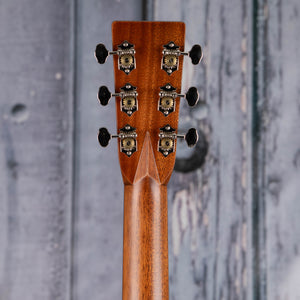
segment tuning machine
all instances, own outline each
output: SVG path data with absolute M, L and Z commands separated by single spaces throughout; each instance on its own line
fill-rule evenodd
M 169 155 L 171 153 L 175 151 L 175 139 L 177 138 L 181 138 L 185 139 L 186 142 L 189 147 L 191 147 L 195 146 L 198 140 L 198 134 L 195 128 L 190 128 L 186 134 L 184 135 L 180 134 L 176 134 L 175 129 L 173 128 L 169 125 L 165 125 L 164 127 L 160 128 L 159 139 L 158 147 L 158 151 L 162 153 L 165 157 Z
M 108 51 L 105 46 L 104 44 L 98 44 L 96 47 L 95 54 L 96 60 L 97 58 L 98 63 L 103 64 L 105 63 L 108 56 L 109 55 L 118 55 L 118 69 L 123 71 L 128 75 L 132 70 L 136 68 L 135 53 L 134 45 L 125 40 L 125 41 L 118 45 L 118 49 L 115 51 Z
M 158 110 L 162 112 L 165 116 L 167 116 L 172 112 L 175 110 L 176 103 L 175 99 L 178 97 L 182 97 L 186 99 L 188 103 L 189 106 L 194 106 L 198 103 L 199 95 L 197 89 L 194 87 L 189 88 L 189 89 L 186 94 L 179 94 L 176 92 L 176 88 L 174 87 L 169 83 L 166 84 L 166 85 L 160 88 L 159 97 Z
M 166 71 L 168 75 L 170 75 L 179 68 L 179 56 L 182 55 L 188 56 L 192 59 L 191 60 L 194 65 L 198 64 L 201 60 L 203 56 L 202 49 L 200 45 L 194 45 L 189 52 L 182 52 L 179 50 L 179 46 L 177 45 L 172 41 L 169 42 L 169 43 L 163 46 L 163 49 L 162 53 L 163 55 L 161 63 L 161 69 L 165 70 Z
M 106 147 L 108 145 L 111 138 L 120 138 L 120 151 L 124 153 L 129 157 L 135 152 L 137 151 L 137 144 L 136 137 L 137 139 L 136 129 L 127 124 L 124 127 L 120 129 L 120 133 L 116 135 L 111 135 L 106 128 L 103 127 L 99 129 L 98 138 L 99 143 L 102 147 Z
M 120 97 L 121 99 L 121 103 L 120 107 L 123 112 L 127 113 L 128 116 L 131 116 L 134 112 L 138 110 L 138 103 L 137 98 L 138 94 L 136 90 L 136 87 L 132 86 L 130 83 L 126 83 L 123 87 L 120 88 L 121 92 L 119 93 L 114 93 L 112 94 L 106 86 L 102 86 L 99 88 L 98 95 L 98 99 L 100 103 L 104 106 L 106 106 L 113 95 L 113 97 Z

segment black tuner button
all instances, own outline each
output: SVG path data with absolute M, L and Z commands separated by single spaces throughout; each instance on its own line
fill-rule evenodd
M 95 56 L 99 64 L 103 64 L 105 63 L 108 56 L 109 55 L 118 55 L 118 69 L 124 72 L 128 75 L 130 72 L 136 68 L 135 53 L 134 45 L 125 40 L 121 44 L 117 46 L 117 50 L 115 51 L 108 51 L 105 46 L 104 44 L 98 44 L 96 47 L 95 52 Z
M 186 134 L 185 136 L 185 140 L 189 148 L 190 147 L 194 147 L 196 144 L 198 140 L 198 134 L 195 128 L 190 128 Z
M 100 128 L 99 131 L 98 136 L 98 140 L 99 142 L 102 147 L 106 147 L 108 145 L 111 138 L 111 136 L 107 129 L 103 127 L 104 128 Z
M 173 128 L 168 124 L 161 128 L 160 129 L 159 138 L 158 151 L 162 153 L 165 157 L 167 156 L 171 153 L 175 151 L 175 139 L 178 138 L 185 139 L 186 142 L 189 148 L 195 146 L 198 140 L 198 134 L 195 128 L 190 128 L 186 134 L 185 135 L 181 134 L 176 134 L 175 129 Z
M 168 75 L 170 75 L 179 68 L 179 58 L 177 58 L 181 55 L 190 56 L 191 60 L 194 65 L 198 64 L 201 60 L 203 55 L 202 51 L 201 46 L 197 44 L 193 46 L 191 50 L 188 52 L 181 52 L 179 48 L 180 48 L 178 44 L 177 46 L 174 42 L 170 41 L 168 44 L 164 45 L 163 46 L 161 65 L 161 69 L 162 69 L 167 72 Z
M 199 64 L 199 63 L 201 60 L 203 56 L 202 49 L 200 45 L 197 44 L 193 46 L 189 53 L 189 55 L 193 64 L 195 65 Z
M 137 137 L 136 128 L 131 127 L 128 123 L 125 127 L 121 128 L 119 134 L 111 135 L 106 128 L 103 127 L 99 129 L 98 138 L 98 140 L 101 146 L 104 147 L 108 146 L 109 142 L 111 138 L 119 138 L 120 140 L 120 151 L 124 153 L 129 157 L 135 152 L 137 151 Z
M 189 148 L 195 146 L 198 140 L 198 134 L 195 128 L 190 128 L 186 134 L 185 135 L 181 134 L 176 134 L 175 129 L 173 128 L 168 124 L 161 128 L 160 127 L 159 140 L 158 147 L 158 151 L 162 153 L 165 157 L 169 155 L 171 153 L 175 151 L 175 140 L 176 138 L 185 139 L 186 142 Z
M 99 64 L 104 64 L 109 54 L 109 53 L 104 44 L 99 44 L 96 46 L 95 55 L 95 56 Z
M 99 88 L 98 95 L 98 99 L 101 104 L 101 105 L 106 106 L 108 103 L 112 95 L 108 88 L 106 86 L 102 86 Z
M 138 94 L 136 90 L 137 88 L 129 83 L 126 83 L 125 86 L 121 87 L 119 93 L 111 93 L 107 87 L 102 85 L 99 89 L 98 94 L 98 99 L 100 103 L 104 106 L 106 106 L 111 98 L 112 97 L 120 97 L 121 99 L 121 110 L 127 114 L 129 116 L 131 116 L 134 112 L 138 110 L 138 102 L 137 98 Z
M 198 101 L 199 97 L 199 95 L 196 87 L 190 87 L 185 96 L 186 99 L 188 103 L 188 105 L 192 107 L 196 105 Z

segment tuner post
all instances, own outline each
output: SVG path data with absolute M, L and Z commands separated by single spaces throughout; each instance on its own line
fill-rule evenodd
M 108 51 L 105 46 L 105 45 L 101 43 L 96 46 L 95 53 L 94 52 L 95 57 L 99 64 L 104 64 L 106 61 L 108 56 L 111 55 L 118 55 L 118 69 L 122 71 L 126 74 L 128 75 L 130 72 L 136 68 L 135 53 L 134 45 L 125 40 L 119 46 L 118 44 L 118 49 L 115 51 Z
M 176 138 L 185 139 L 186 143 L 187 143 L 188 147 L 194 147 L 196 144 L 198 140 L 198 134 L 195 128 L 190 128 L 186 134 L 176 134 L 175 129 L 170 126 L 168 124 L 161 128 L 160 127 L 158 150 L 160 152 L 166 157 L 171 153 L 175 152 L 175 140 Z
M 169 83 L 166 84 L 166 85 L 160 88 L 159 97 L 158 110 L 162 112 L 165 116 L 167 116 L 174 111 L 175 111 L 176 104 L 176 100 L 174 100 L 178 97 L 185 98 L 187 101 L 188 105 L 192 107 L 196 105 L 199 99 L 199 94 L 197 88 L 193 87 L 189 88 L 189 89 L 186 94 L 179 94 L 176 92 L 176 88 L 174 87 Z
M 137 142 L 136 137 L 137 139 L 136 129 L 127 124 L 122 129 L 121 127 L 120 132 L 119 134 L 111 135 L 108 130 L 104 127 L 100 128 L 98 134 L 98 138 L 99 144 L 103 147 L 109 146 L 108 145 L 111 138 L 119 138 L 120 140 L 120 151 L 124 153 L 129 157 L 135 152 L 137 151 Z
M 102 85 L 99 89 L 98 94 L 98 99 L 101 105 L 106 106 L 111 98 L 112 97 L 120 97 L 121 99 L 121 103 L 120 105 L 121 111 L 125 112 L 128 116 L 131 116 L 134 112 L 138 110 L 138 102 L 137 98 L 138 94 L 136 90 L 137 88 L 129 83 L 127 83 L 122 87 L 120 88 L 121 92 L 117 93 L 111 93 L 107 87 Z
M 163 44 L 163 49 L 162 53 L 163 55 L 161 63 L 161 69 L 165 70 L 168 75 L 170 75 L 179 68 L 179 55 L 188 56 L 191 58 L 192 64 L 197 65 L 202 60 L 203 56 L 203 54 L 201 46 L 197 44 L 193 46 L 189 52 L 183 52 L 179 50 L 179 46 L 177 45 L 172 41 L 171 40 L 168 44 L 164 45 Z

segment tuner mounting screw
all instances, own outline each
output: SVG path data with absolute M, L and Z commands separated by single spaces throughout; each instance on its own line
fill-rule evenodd
M 186 134 L 184 135 L 180 134 L 176 134 L 175 129 L 173 128 L 169 125 L 165 125 L 164 127 L 160 128 L 158 150 L 160 152 L 165 156 L 167 156 L 175 151 L 175 139 L 177 138 L 181 138 L 185 139 L 186 142 L 189 148 L 195 146 L 198 140 L 198 134 L 195 128 L 190 128 Z
M 115 51 L 108 51 L 105 46 L 104 44 L 97 44 L 95 52 L 95 56 L 99 64 L 104 64 L 109 54 L 110 55 L 117 55 L 119 56 L 118 61 L 118 69 L 124 71 L 127 76 L 130 72 L 136 68 L 135 56 L 135 52 L 134 45 L 129 43 L 128 41 L 124 41 L 124 42 L 119 45 L 118 44 L 118 49 Z
M 120 129 L 120 135 L 119 133 L 120 141 L 120 151 L 124 153 L 129 157 L 135 152 L 137 151 L 137 144 L 136 137 L 137 139 L 136 129 L 127 124 L 125 127 Z
M 177 97 L 176 90 L 170 83 L 167 83 L 166 85 L 160 88 L 159 96 L 158 109 L 160 111 L 165 115 L 163 116 L 167 116 L 174 111 L 175 111 L 176 102 L 175 99 Z
M 197 89 L 194 87 L 189 88 L 188 92 L 184 95 L 185 94 L 179 94 L 176 92 L 176 88 L 174 87 L 169 83 L 165 84 L 167 85 L 161 87 L 160 90 L 159 95 L 158 110 L 162 112 L 165 116 L 167 116 L 174 111 L 175 111 L 176 103 L 175 99 L 178 97 L 182 97 L 186 98 L 187 101 L 189 106 L 194 106 L 198 103 L 199 95 Z
M 126 113 L 129 116 L 131 116 L 134 112 L 138 110 L 138 102 L 137 98 L 138 94 L 136 90 L 136 87 L 128 83 L 126 83 L 125 86 L 124 86 L 120 88 L 121 92 L 117 95 L 120 97 L 121 97 L 121 104 L 120 106 L 122 111 Z
M 163 55 L 161 63 L 161 69 L 165 70 L 166 71 L 168 75 L 170 75 L 179 68 L 179 61 L 178 57 L 181 55 L 185 55 L 190 57 L 192 62 L 194 65 L 198 64 L 201 60 L 203 56 L 202 49 L 200 45 L 194 45 L 189 52 L 181 52 L 178 45 L 177 45 L 172 41 L 167 44 L 163 46 L 163 50 L 162 53 Z
M 138 104 L 137 98 L 138 94 L 136 91 L 136 87 L 132 86 L 131 84 L 127 83 L 126 85 L 120 88 L 121 92 L 112 94 L 106 86 L 102 86 L 99 88 L 98 95 L 98 99 L 100 103 L 104 106 L 106 106 L 111 98 L 112 96 L 121 98 L 121 102 L 120 106 L 122 111 L 126 113 L 130 117 L 134 112 L 138 110 Z
M 129 125 L 124 126 L 126 127 L 120 129 L 120 133 L 116 135 L 111 135 L 106 128 L 100 128 L 98 134 L 98 140 L 100 144 L 102 147 L 106 147 L 108 145 L 111 138 L 119 138 L 120 140 L 120 151 L 124 153 L 128 156 L 130 157 L 136 150 L 137 152 L 137 140 L 136 142 L 137 135 L 135 129 Z
M 158 147 L 158 151 L 162 153 L 165 157 L 174 152 L 175 150 L 175 140 L 176 136 L 175 129 L 173 128 L 169 125 L 165 125 L 164 127 L 160 128 L 159 139 Z

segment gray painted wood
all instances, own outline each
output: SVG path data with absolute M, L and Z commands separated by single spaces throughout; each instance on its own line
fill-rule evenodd
M 116 123 L 114 99 L 105 107 L 101 106 L 97 100 L 97 93 L 100 85 L 107 85 L 112 92 L 114 85 L 114 78 L 112 57 L 109 57 L 105 65 L 99 65 L 94 58 L 94 50 L 97 44 L 102 42 L 111 50 L 111 23 L 115 20 L 139 20 L 143 14 L 141 4 L 133 0 L 127 1 L 123 0 L 117 1 L 79 0 L 77 4 L 76 14 L 77 33 L 76 46 L 77 51 L 76 62 L 76 125 L 75 132 L 76 136 L 75 153 L 76 166 L 75 181 L 75 207 L 74 212 L 75 232 L 74 261 L 73 300 L 90 299 L 121 299 L 122 279 L 123 214 L 123 186 L 118 159 L 117 141 L 113 140 L 107 148 L 100 148 L 97 139 L 98 128 L 105 126 L 112 133 L 116 132 Z
M 98 126 L 106 126 L 111 132 L 115 132 L 115 107 L 112 102 L 106 107 L 99 107 L 95 96 L 99 85 L 105 84 L 113 90 L 113 66 L 111 57 L 102 67 L 93 58 L 94 47 L 99 41 L 111 46 L 111 22 L 116 19 L 139 20 L 145 15 L 148 19 L 186 21 L 186 50 L 196 43 L 204 45 L 204 62 L 195 67 L 185 58 L 182 91 L 193 85 L 198 87 L 201 96 L 208 103 L 190 110 L 184 102 L 181 106 L 180 127 L 183 131 L 194 125 L 206 135 L 209 145 L 209 152 L 205 164 L 200 170 L 187 174 L 175 172 L 169 186 L 169 224 L 170 294 L 172 300 L 189 299 L 258 299 L 295 300 L 300 297 L 298 280 L 300 239 L 299 220 L 300 141 L 298 137 L 300 107 L 299 96 L 299 65 L 300 43 L 298 39 L 300 3 L 296 0 L 254 0 L 253 9 L 249 1 L 193 0 L 152 0 L 142 3 L 137 1 L 77 0 L 74 15 L 72 1 L 55 1 L 10 0 L 0 4 L 0 72 L 1 76 L 0 133 L 0 300 L 121 299 L 123 209 L 123 186 L 119 169 L 116 141 L 112 141 L 108 149 L 99 149 L 96 138 Z M 192 153 L 179 143 L 177 157 L 188 157 Z
M 256 171 L 260 190 L 256 199 L 259 215 L 259 223 L 260 237 L 257 248 L 260 254 L 259 281 L 256 293 L 263 299 L 300 299 L 299 281 L 300 267 L 299 249 L 300 245 L 300 229 L 299 225 L 300 205 L 299 201 L 300 187 L 300 141 L 299 137 L 300 117 L 300 66 L 299 62 L 300 46 L 299 36 L 300 22 L 299 16 L 300 8 L 300 1 L 287 1 L 259 1 L 260 14 L 257 40 L 259 52 L 257 81 L 258 85 L 256 104 L 256 120 L 260 130 L 255 154 L 258 164 Z
M 7 300 L 54 300 L 69 299 L 70 265 L 70 234 L 72 154 L 72 102 L 70 90 L 70 49 L 70 38 L 72 34 L 70 24 L 70 1 L 51 1 L 13 0 L 0 2 L 0 87 L 1 91 L 0 112 L 0 276 L 0 300 Z
M 195 109 L 187 109 L 186 104 L 181 106 L 180 128 L 184 129 L 190 126 L 196 126 L 204 132 L 209 142 L 209 152 L 205 165 L 201 170 L 188 174 L 174 173 L 169 186 L 170 292 L 172 300 L 197 299 L 252 299 L 252 287 L 251 238 L 252 230 L 251 207 L 251 93 L 251 81 L 251 20 L 252 10 L 248 1 L 222 1 L 218 0 L 202 1 L 191 0 L 182 2 L 159 0 L 155 2 L 154 19 L 181 20 L 186 22 L 186 47 L 187 51 L 195 43 L 200 43 L 204 48 L 204 62 L 199 66 L 194 66 L 186 59 L 184 68 L 183 91 L 194 84 L 201 91 L 201 95 L 207 102 L 207 107 L 200 106 Z M 178 156 L 187 156 L 188 154 L 179 149 Z

